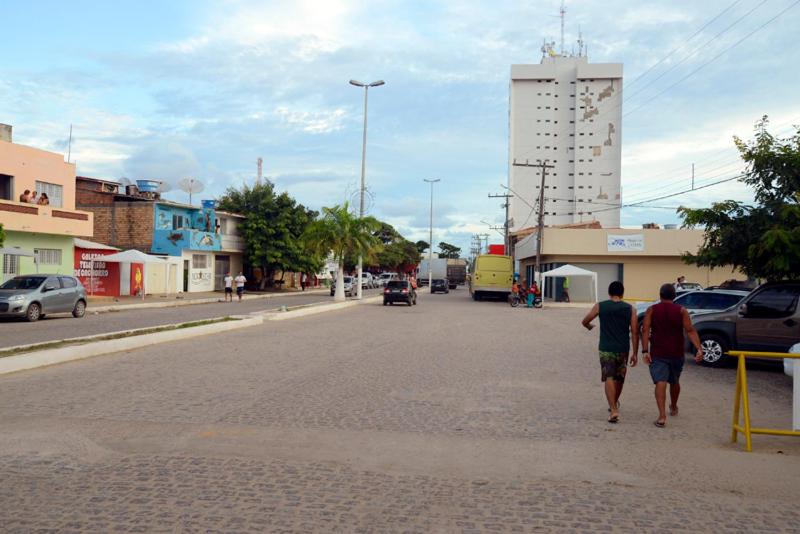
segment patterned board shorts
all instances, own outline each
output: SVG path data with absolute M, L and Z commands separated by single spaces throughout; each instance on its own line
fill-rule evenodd
M 599 356 L 601 368 L 601 379 L 604 383 L 608 378 L 618 382 L 624 382 L 627 370 L 628 356 L 627 352 L 620 353 L 612 352 L 600 351 Z

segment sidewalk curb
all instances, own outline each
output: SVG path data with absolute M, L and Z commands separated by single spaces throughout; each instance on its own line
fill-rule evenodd
M 378 302 L 384 297 L 380 296 L 368 297 L 361 300 L 353 300 L 342 302 L 312 306 L 296 310 L 285 312 L 272 312 L 266 315 L 266 320 L 273 321 L 279 321 L 292 319 L 351 307 L 366 303 Z
M 224 300 L 224 294 L 220 292 L 220 297 L 211 297 L 199 299 L 176 299 L 173 301 L 167 301 L 133 304 L 114 304 L 102 306 L 95 306 L 87 307 L 87 313 L 103 313 L 154 308 L 165 308 L 204 304 L 215 303 Z M 253 300 L 266 299 L 278 297 L 313 294 L 324 294 L 328 291 L 316 290 L 313 290 L 304 292 L 300 291 L 283 293 L 271 293 L 260 295 L 245 295 L 243 300 Z
M 187 328 L 129 337 L 120 339 L 98 341 L 77 345 L 31 352 L 0 358 L 0 375 L 78 360 L 111 353 L 136 349 L 165 342 L 169 342 L 259 325 L 263 323 L 264 318 L 260 316 L 231 316 L 237 318 L 237 321 L 228 321 Z
M 58 348 L 27 352 L 22 354 L 0 358 L 0 375 L 38 368 L 118 352 L 132 350 L 162 343 L 181 340 L 260 325 L 267 321 L 279 321 L 303 317 L 380 301 L 383 296 L 377 296 L 331 304 L 313 305 L 292 311 L 284 312 L 255 312 L 248 315 L 232 315 L 238 321 L 228 321 L 199 326 L 109 340 L 91 341 L 92 338 L 147 329 L 142 328 L 78 338 L 71 338 L 70 341 L 87 340 L 87 343 Z

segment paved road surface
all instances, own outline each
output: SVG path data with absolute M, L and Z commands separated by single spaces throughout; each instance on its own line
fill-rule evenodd
M 460 290 L 447 295 L 421 295 L 419 306 L 389 308 L 371 304 L 336 312 L 0 377 L 0 523 L 5 531 L 128 532 L 468 532 L 579 531 L 796 532 L 800 523 L 800 441 L 786 438 L 757 437 L 753 454 L 727 442 L 734 370 L 710 370 L 687 364 L 681 415 L 670 419 L 665 430 L 652 426 L 655 412 L 646 368 L 631 369 L 623 398 L 620 424 L 607 424 L 595 353 L 597 333 L 579 329 L 580 309 L 515 310 L 501 303 L 473 302 Z M 790 381 L 778 372 L 754 371 L 750 376 L 754 415 L 760 425 L 785 426 L 790 418 Z
M 329 294 L 318 293 L 306 295 L 278 296 L 266 299 L 245 300 L 241 302 L 200 304 L 167 308 L 154 308 L 94 314 L 89 311 L 83 319 L 75 319 L 68 315 L 49 316 L 35 323 L 14 319 L 0 319 L 0 348 L 17 345 L 99 334 L 137 328 L 148 327 L 181 322 L 205 319 L 234 314 L 247 314 L 252 312 L 279 309 L 282 305 L 295 306 L 319 303 L 329 303 L 333 301 Z M 366 295 L 377 294 L 378 290 L 365 291 Z

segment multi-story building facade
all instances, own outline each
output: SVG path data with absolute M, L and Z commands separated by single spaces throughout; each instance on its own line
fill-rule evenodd
M 227 269 L 241 269 L 244 245 L 232 221 L 240 216 L 216 211 L 212 202 L 204 202 L 203 207 L 181 204 L 163 200 L 158 192 L 142 192 L 135 186 L 124 187 L 115 182 L 86 177 L 78 177 L 77 202 L 80 207 L 95 214 L 95 226 L 94 241 L 119 248 L 139 250 L 168 259 L 172 264 L 169 274 L 170 291 L 185 292 L 199 292 L 220 289 L 221 280 Z M 146 269 L 147 288 L 158 293 L 167 281 L 163 269 Z
M 546 171 L 544 213 L 545 225 L 560 225 L 598 220 L 603 227 L 619 227 L 621 191 L 621 159 L 622 63 L 591 64 L 585 56 L 563 56 L 548 50 L 540 64 L 511 65 L 509 125 L 509 185 L 512 195 L 509 207 L 509 226 L 512 232 L 536 224 L 542 172 L 540 168 L 520 165 L 544 162 L 554 167 Z
M 8 248 L 18 247 L 21 252 L 32 252 L 33 256 L 10 254 L 3 255 L 2 278 L 6 279 L 18 274 L 45 273 L 73 274 L 74 249 L 73 241 L 75 236 L 91 236 L 93 232 L 93 214 L 85 211 L 77 210 L 75 205 L 76 187 L 75 165 L 64 161 L 63 155 L 13 143 L 11 126 L 0 124 L 0 220 L 6 236 L 4 246 Z M 32 192 L 36 191 L 38 196 L 45 192 L 49 200 L 48 206 L 20 201 L 25 190 Z

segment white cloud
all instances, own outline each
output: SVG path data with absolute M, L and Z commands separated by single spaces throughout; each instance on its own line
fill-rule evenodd
M 280 106 L 275 109 L 275 114 L 279 117 L 281 121 L 290 126 L 311 134 L 321 134 L 334 132 L 342 129 L 344 121 L 347 117 L 347 111 L 343 108 L 338 108 L 326 111 L 293 111 L 284 106 Z

